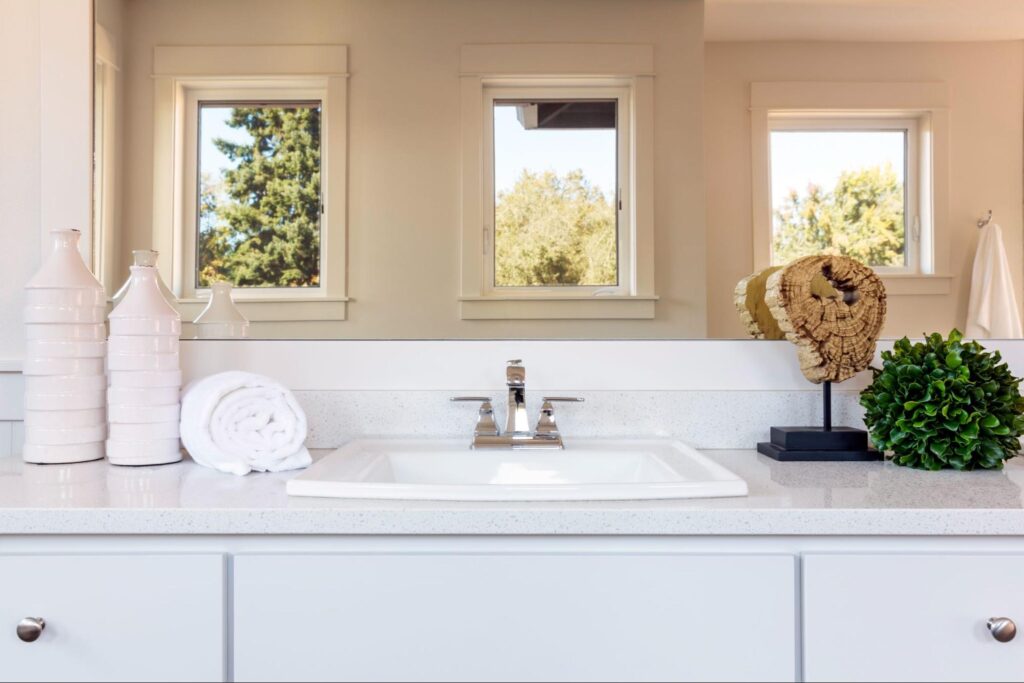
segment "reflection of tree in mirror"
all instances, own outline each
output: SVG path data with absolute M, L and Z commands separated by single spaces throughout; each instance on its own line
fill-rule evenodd
M 524 170 L 512 189 L 498 194 L 495 209 L 495 286 L 569 285 L 613 286 L 617 284 L 617 227 L 614 207 L 607 197 L 590 183 L 579 169 L 560 176 L 552 172 L 534 173 Z
M 203 173 L 200 191 L 199 242 L 197 252 L 198 285 L 204 287 L 215 281 L 226 280 L 243 287 L 318 287 L 320 276 L 320 109 L 312 107 L 239 107 L 231 110 L 226 125 L 249 132 L 252 141 L 240 144 L 217 138 L 212 143 L 234 164 L 218 178 Z
M 904 266 L 905 260 L 904 189 L 890 164 L 854 170 L 843 171 L 831 193 L 812 183 L 803 195 L 792 189 L 774 213 L 773 261 L 777 264 L 786 264 L 799 257 L 821 253 L 837 254 L 850 257 L 872 266 Z

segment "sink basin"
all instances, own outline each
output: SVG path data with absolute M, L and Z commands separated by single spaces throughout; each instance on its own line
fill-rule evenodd
M 556 501 L 669 499 L 747 496 L 746 482 L 691 447 L 673 440 L 571 440 L 564 450 L 471 450 L 466 440 L 357 440 L 314 463 L 309 469 L 286 483 L 289 495 L 342 498 L 465 501 Z

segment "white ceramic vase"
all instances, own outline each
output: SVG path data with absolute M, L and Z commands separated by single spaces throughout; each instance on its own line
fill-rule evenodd
M 152 250 L 133 250 L 133 265 L 140 266 L 152 267 L 156 269 L 158 260 L 159 252 Z M 157 283 L 164 298 L 172 307 L 177 308 L 177 299 L 161 278 L 157 269 Z M 127 293 L 132 283 L 132 277 L 130 276 L 112 297 L 112 301 L 115 307 L 121 302 Z
M 232 284 L 227 282 L 216 282 L 211 285 L 211 296 L 208 304 L 195 320 L 197 337 L 203 339 L 246 338 L 249 332 L 249 322 L 240 311 L 235 304 L 232 297 Z
M 89 270 L 78 250 L 80 232 L 76 230 L 52 231 L 53 249 L 39 270 L 25 287 L 26 306 L 24 311 L 26 343 L 25 376 L 25 439 L 22 456 L 26 462 L 41 464 L 73 463 L 101 459 L 104 453 L 103 443 L 106 431 L 105 396 L 105 292 Z
M 181 375 L 179 354 L 180 316 L 161 290 L 159 276 L 154 265 L 136 265 L 131 267 L 131 276 L 123 299 L 111 313 L 107 362 L 109 373 L 108 401 L 109 435 L 106 445 L 107 458 L 114 465 L 157 465 L 181 461 L 179 422 Z

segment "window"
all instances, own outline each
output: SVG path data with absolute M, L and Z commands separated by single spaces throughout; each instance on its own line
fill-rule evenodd
M 548 319 L 552 320 L 651 319 L 655 316 L 654 259 L 654 51 L 651 45 L 572 44 L 567 43 L 463 45 L 460 52 L 460 113 L 462 172 L 460 315 L 463 320 Z
M 162 275 L 179 298 L 183 318 L 193 319 L 205 305 L 211 283 L 221 279 L 233 282 L 243 312 L 253 322 L 309 322 L 345 320 L 347 313 L 346 279 L 347 49 L 344 45 L 279 45 L 271 46 L 159 46 L 154 49 L 153 72 L 154 93 L 153 248 L 159 250 Z
M 889 295 L 947 295 L 951 292 L 949 187 L 950 167 L 949 85 L 939 82 L 752 82 L 750 92 L 753 269 L 760 270 L 801 254 L 825 250 L 848 254 L 867 262 L 881 274 Z
M 917 119 L 883 117 L 873 118 L 842 116 L 809 117 L 779 115 L 770 117 L 771 265 L 784 265 L 799 257 L 820 253 L 833 253 L 852 257 L 884 273 L 919 272 L 918 142 Z
M 218 87 L 210 83 L 185 90 L 185 197 L 184 281 L 186 297 L 207 297 L 211 283 L 222 279 L 234 284 L 236 298 L 262 298 L 283 299 L 315 296 L 322 283 L 321 262 L 324 240 L 326 192 L 322 183 L 323 123 L 328 115 L 323 90 L 290 84 L 249 86 L 240 83 Z
M 621 180 L 629 178 L 629 89 L 576 86 L 542 87 L 509 87 L 497 85 L 485 88 L 486 169 L 485 208 L 488 234 L 486 238 L 486 292 L 543 296 L 552 290 L 584 296 L 626 293 L 631 276 L 631 225 L 628 212 L 630 188 Z
M 321 203 L 321 101 L 246 102 L 198 100 L 197 160 L 198 165 L 196 219 L 195 287 L 204 289 L 218 281 L 229 281 L 239 288 L 314 288 L 320 285 Z

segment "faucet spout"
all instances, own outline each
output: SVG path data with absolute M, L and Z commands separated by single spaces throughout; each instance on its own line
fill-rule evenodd
M 526 372 L 521 360 L 516 359 L 508 361 L 506 376 L 508 391 L 507 418 L 505 432 L 506 438 L 519 438 L 528 437 L 532 435 L 526 408 L 525 388 Z

